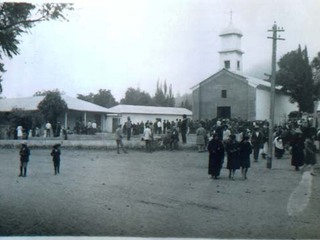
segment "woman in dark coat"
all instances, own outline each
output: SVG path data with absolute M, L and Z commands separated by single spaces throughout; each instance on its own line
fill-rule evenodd
M 224 156 L 224 146 L 217 134 L 214 134 L 211 140 L 209 141 L 207 149 L 208 149 L 209 155 L 209 159 L 208 174 L 211 175 L 211 178 L 218 179 L 222 166 L 222 164 Z
M 240 164 L 242 175 L 244 179 L 247 179 L 247 176 L 248 168 L 250 168 L 250 156 L 252 153 L 252 146 L 250 142 L 249 141 L 249 136 L 245 136 L 240 144 Z
M 52 151 L 51 152 L 51 156 L 54 158 L 52 158 L 54 166 L 54 175 L 59 174 L 60 170 L 60 157 L 61 153 L 60 149 L 59 149 L 61 145 L 59 144 L 55 144 L 53 147 Z
M 234 176 L 237 169 L 240 169 L 240 146 L 238 142 L 236 141 L 235 136 L 236 135 L 230 135 L 230 138 L 227 144 L 226 143 L 227 161 L 227 169 L 229 169 L 229 178 L 233 180 L 234 180 Z
M 292 154 L 291 161 L 291 165 L 294 166 L 296 171 L 299 171 L 299 167 L 303 166 L 304 164 L 304 138 L 300 129 L 297 129 L 295 133 L 291 142 L 291 156 Z

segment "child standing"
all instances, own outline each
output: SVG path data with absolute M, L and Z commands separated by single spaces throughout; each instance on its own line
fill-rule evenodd
M 51 152 L 51 156 L 54 158 L 52 158 L 54 166 L 54 175 L 59 174 L 60 170 L 60 157 L 61 153 L 60 148 L 61 144 L 55 144 L 53 147 L 52 151 Z
M 22 141 L 21 147 L 19 152 L 20 156 L 20 172 L 19 177 L 26 177 L 27 171 L 27 167 L 29 160 L 30 150 L 27 145 L 27 143 L 25 140 L 23 143 Z

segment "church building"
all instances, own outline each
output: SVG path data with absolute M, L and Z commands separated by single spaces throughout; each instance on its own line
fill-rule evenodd
M 221 50 L 219 51 L 220 59 L 220 70 L 191 88 L 193 101 L 193 120 L 221 118 L 239 118 L 250 121 L 261 120 L 270 120 L 270 97 L 271 83 L 265 80 L 249 76 L 243 74 L 243 65 L 242 56 L 244 53 L 241 49 L 241 39 L 243 35 L 239 29 L 235 28 L 231 20 L 229 26 L 221 32 L 220 36 L 221 42 Z M 281 87 L 276 87 L 275 92 L 275 108 L 274 121 L 277 123 L 285 120 L 290 112 L 299 110 L 297 105 L 289 102 L 289 97 L 280 91 Z

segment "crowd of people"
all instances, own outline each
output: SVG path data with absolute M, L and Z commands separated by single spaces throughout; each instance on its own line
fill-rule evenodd
M 258 162 L 260 156 L 265 159 L 269 152 L 269 127 L 266 121 L 258 123 L 253 121 L 249 126 L 247 122 L 245 127 L 237 121 L 233 121 L 227 120 L 223 122 L 218 120 L 214 126 L 209 130 L 212 136 L 207 146 L 209 153 L 209 168 L 208 173 L 214 179 L 218 179 L 225 157 L 227 161 L 226 167 L 229 171 L 229 178 L 234 180 L 236 170 L 241 169 L 243 179 L 247 179 L 247 173 L 250 166 L 250 155 L 253 154 L 252 158 L 254 162 Z M 309 166 L 311 175 L 315 175 L 314 166 L 317 161 L 316 155 L 319 150 L 320 130 L 311 126 L 311 122 L 302 119 L 289 121 L 282 124 L 277 125 L 272 133 L 272 148 L 274 148 L 274 154 L 277 159 L 281 159 L 286 151 L 291 155 L 291 164 L 296 171 L 303 171 Z M 203 128 L 200 125 L 199 129 Z
M 209 175 L 214 179 L 219 178 L 220 172 L 226 158 L 226 167 L 229 171 L 229 178 L 233 180 L 237 169 L 241 169 L 242 178 L 247 180 L 247 174 L 251 163 L 250 159 L 252 158 L 254 162 L 258 162 L 260 157 L 266 159 L 269 153 L 269 123 L 266 121 L 243 121 L 240 119 L 220 119 L 193 121 L 183 116 L 182 120 L 172 121 L 169 126 L 160 125 L 158 119 L 154 123 L 147 121 L 144 125 L 140 124 L 141 131 L 147 152 L 152 152 L 152 142 L 158 145 L 158 141 L 154 140 L 161 138 L 162 148 L 172 150 L 177 148 L 181 138 L 183 144 L 187 142 L 187 138 L 188 134 L 192 133 L 196 135 L 196 143 L 198 152 L 209 152 Z M 313 127 L 309 119 L 291 119 L 276 126 L 272 134 L 272 146 L 275 158 L 281 159 L 286 151 L 291 154 L 291 164 L 296 171 L 303 170 L 309 165 L 312 174 L 314 174 L 313 166 L 316 162 L 316 154 L 319 150 L 320 130 Z M 128 136 L 129 128 L 122 132 Z M 129 126 L 133 127 L 132 122 Z
M 260 157 L 267 158 L 269 153 L 269 137 L 272 136 L 272 148 L 274 148 L 274 155 L 277 159 L 281 159 L 287 151 L 291 157 L 291 164 L 296 171 L 304 171 L 308 166 L 312 175 L 315 175 L 314 166 L 317 161 L 316 155 L 319 151 L 320 129 L 313 127 L 309 119 L 292 119 L 275 126 L 274 131 L 269 136 L 269 124 L 267 121 L 243 121 L 240 119 L 219 119 L 192 121 L 183 114 L 182 118 L 175 121 L 169 121 L 157 119 L 153 122 L 149 121 L 139 124 L 139 135 L 145 143 L 145 148 L 146 152 L 154 152 L 154 144 L 159 145 L 160 142 L 162 148 L 170 150 L 178 149 L 179 143 L 186 144 L 189 134 L 195 134 L 196 138 L 196 143 L 198 152 L 208 152 L 209 156 L 208 173 L 213 179 L 218 179 L 225 160 L 226 160 L 226 167 L 229 171 L 229 178 L 233 180 L 235 179 L 236 170 L 241 169 L 243 179 L 247 179 L 248 170 L 251 165 L 251 157 L 254 162 L 258 162 Z M 122 141 L 125 136 L 129 142 L 135 133 L 134 129 L 135 123 L 133 125 L 129 116 L 127 120 L 123 125 L 119 124 L 115 132 L 115 137 L 118 155 L 121 151 L 128 153 Z M 24 141 L 20 150 L 20 176 L 26 176 L 27 164 L 29 159 L 30 151 Z M 54 133 L 50 123 L 45 123 L 44 136 L 46 137 L 63 135 L 63 127 L 57 127 Z M 51 153 L 54 159 L 54 164 L 55 174 L 59 173 L 60 151 L 59 146 L 55 145 Z M 23 127 L 19 125 L 16 129 L 18 139 L 23 139 Z M 90 131 L 90 135 L 95 133 Z

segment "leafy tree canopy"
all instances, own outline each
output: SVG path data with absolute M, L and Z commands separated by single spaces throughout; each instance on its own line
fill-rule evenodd
M 125 94 L 125 98 L 121 99 L 120 103 L 122 104 L 135 105 L 141 105 L 150 106 L 154 106 L 154 104 L 150 94 L 140 90 L 139 88 L 136 89 L 132 88 L 128 88 Z
M 114 106 L 118 104 L 118 103 L 115 99 L 110 90 L 100 89 L 98 93 L 96 94 L 91 93 L 88 95 L 86 95 L 78 94 L 77 97 L 79 99 L 93 103 L 103 107 L 109 108 Z
M 60 92 L 56 91 L 47 91 L 46 94 L 45 98 L 39 103 L 38 108 L 47 122 L 48 121 L 52 124 L 54 131 L 57 124 L 58 117 L 60 116 L 66 112 L 68 108 L 66 103 L 61 97 L 61 96 Z
M 60 95 L 64 95 L 65 94 L 64 92 L 59 90 L 60 89 L 54 89 L 52 90 L 46 90 L 38 91 L 32 96 L 47 96 L 45 95 L 49 94 L 53 92 L 56 93 Z
M 72 4 L 58 3 L 46 3 L 41 5 L 37 5 L 29 3 L 17 2 L 5 2 L 0 4 L 0 60 L 2 60 L 4 56 L 11 58 L 15 55 L 19 55 L 19 50 L 18 46 L 21 41 L 19 38 L 23 33 L 28 33 L 32 27 L 34 27 L 36 23 L 44 21 L 55 20 L 66 20 L 66 17 L 62 14 L 66 10 L 73 10 Z M 1 73 L 5 72 L 4 64 L 0 62 L 0 71 Z M 2 88 L 0 84 L 0 93 L 2 92 Z M 2 79 L 0 77 L 0 82 L 1 84 Z
M 298 50 L 290 52 L 283 56 L 278 63 L 279 67 L 276 78 L 278 84 L 282 85 L 282 91 L 283 91 L 289 94 L 291 98 L 291 102 L 295 102 L 298 103 L 299 109 L 300 111 L 312 113 L 313 111 L 314 101 L 320 93 L 316 93 L 315 89 L 315 85 L 313 79 L 312 70 L 309 62 L 307 48 L 302 51 L 300 45 Z

